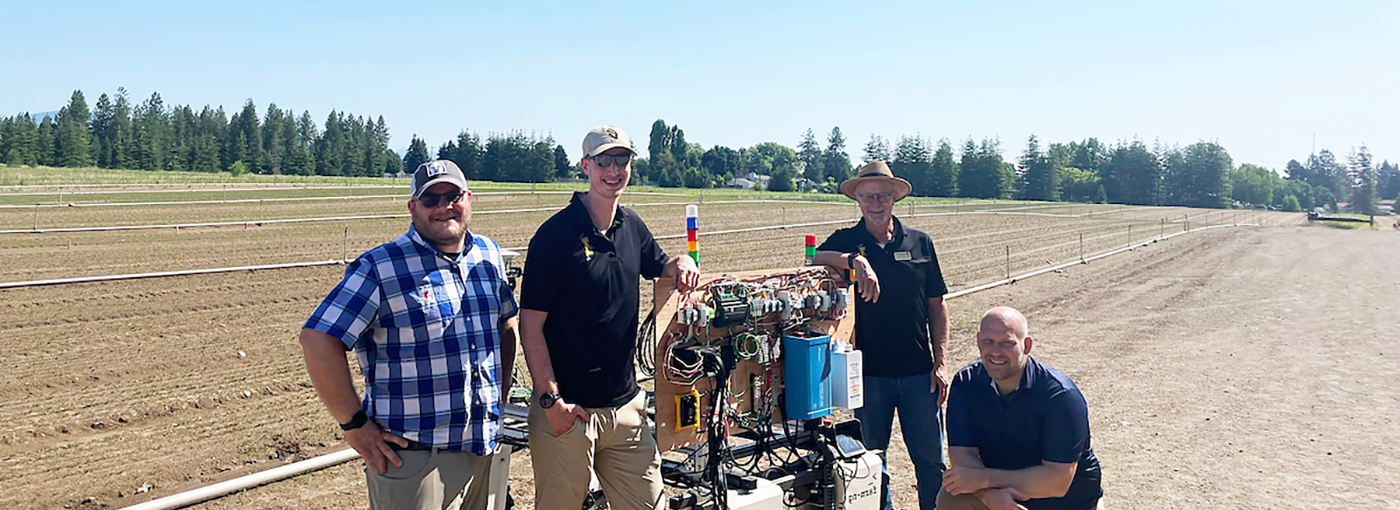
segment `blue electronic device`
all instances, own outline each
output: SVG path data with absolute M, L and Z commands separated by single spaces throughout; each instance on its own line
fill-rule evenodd
M 832 404 L 830 386 L 831 369 L 830 358 L 831 335 L 803 332 L 797 332 L 783 336 L 783 354 L 785 406 L 784 414 L 787 419 L 806 420 L 827 416 L 832 412 Z

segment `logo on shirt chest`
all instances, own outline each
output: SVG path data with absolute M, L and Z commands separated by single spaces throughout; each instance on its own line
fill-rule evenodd
M 591 261 L 594 256 L 594 252 L 591 248 L 590 244 L 590 240 L 587 234 L 580 235 L 580 240 L 582 244 L 585 261 Z

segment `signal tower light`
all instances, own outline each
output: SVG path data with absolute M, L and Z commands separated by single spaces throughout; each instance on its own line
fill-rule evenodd
M 687 242 L 688 254 L 698 266 L 700 262 L 700 256 L 698 248 L 698 205 L 691 204 L 686 206 L 686 216 Z
M 805 261 L 807 266 L 815 265 L 816 237 L 814 234 L 805 234 Z

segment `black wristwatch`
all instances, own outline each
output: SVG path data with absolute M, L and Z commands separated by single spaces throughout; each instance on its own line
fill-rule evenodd
M 861 255 L 853 253 L 848 255 L 848 269 L 855 269 L 855 259 Z
M 561 397 L 558 393 L 542 393 L 538 399 L 541 408 L 546 409 L 553 407 Z
M 344 431 L 349 431 L 357 429 L 367 424 L 369 420 L 367 415 L 363 409 L 361 409 L 353 416 L 349 422 L 340 424 L 340 428 Z

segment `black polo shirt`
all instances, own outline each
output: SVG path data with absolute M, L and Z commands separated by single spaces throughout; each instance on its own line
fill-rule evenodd
M 902 377 L 929 373 L 933 370 L 927 298 L 943 296 L 947 291 L 931 238 L 922 231 L 907 228 L 894 217 L 894 235 L 882 249 L 868 230 L 864 218 L 853 227 L 835 231 L 817 250 L 850 253 L 864 253 L 880 282 L 880 296 L 876 303 L 867 303 L 853 290 L 856 318 L 855 344 L 864 354 L 865 375 L 885 377 Z
M 639 389 L 636 381 L 634 363 L 639 304 L 639 276 L 654 279 L 662 274 L 667 258 L 640 217 L 631 209 L 619 207 L 607 232 L 597 232 L 584 203 L 585 193 L 575 193 L 569 205 L 541 225 L 530 242 L 521 289 L 521 307 L 548 313 L 544 326 L 544 335 L 561 396 L 569 402 L 595 408 L 620 406 L 631 400 Z
M 1064 497 L 1033 499 L 1021 503 L 1030 510 L 1086 510 L 1094 508 L 1102 495 L 1100 466 L 1091 446 L 1087 404 L 1077 386 L 1064 374 L 1029 357 L 1018 390 L 1002 396 L 980 360 L 957 372 L 952 382 L 947 409 L 948 446 L 978 448 L 983 465 L 993 469 L 1014 470 L 1041 465 L 1042 460 L 1059 463 L 1078 462 L 1075 478 Z

